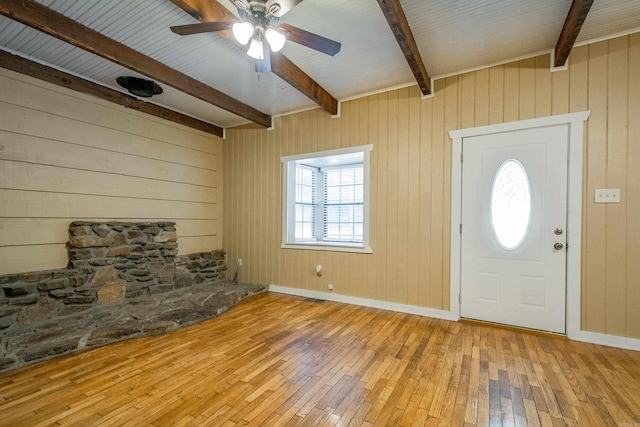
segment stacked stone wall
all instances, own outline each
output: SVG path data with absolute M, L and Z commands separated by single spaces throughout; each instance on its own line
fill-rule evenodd
M 224 283 L 226 278 L 226 265 L 223 251 L 205 252 L 179 256 L 175 222 L 132 223 L 116 222 L 103 223 L 87 222 L 73 222 L 69 228 L 68 254 L 69 268 L 0 276 L 0 370 L 80 349 L 113 342 L 129 335 L 156 333 L 172 329 L 185 322 L 168 312 L 182 307 L 179 295 L 183 295 L 186 301 L 197 293 L 220 291 L 215 285 Z M 189 322 L 215 314 L 220 310 L 209 306 Z

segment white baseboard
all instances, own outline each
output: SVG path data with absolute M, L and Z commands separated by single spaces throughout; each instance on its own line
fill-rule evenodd
M 453 321 L 460 321 L 459 317 L 448 311 L 410 305 L 389 302 L 364 298 L 348 296 L 334 293 L 316 291 L 273 285 L 269 285 L 269 291 L 309 298 L 313 298 L 356 305 L 393 311 Z M 567 334 L 569 339 L 579 341 L 631 350 L 640 351 L 640 339 L 631 338 L 584 331 L 579 331 Z
M 363 298 L 343 295 L 340 294 L 308 290 L 274 285 L 269 285 L 269 291 L 304 297 L 309 298 L 313 298 L 362 306 L 387 310 L 398 312 L 454 321 L 458 321 L 460 318 L 448 311 L 410 305 Z
M 585 331 L 580 331 L 573 333 L 568 334 L 569 339 L 596 344 L 614 347 L 631 350 L 640 351 L 640 339 L 631 338 L 612 335 Z

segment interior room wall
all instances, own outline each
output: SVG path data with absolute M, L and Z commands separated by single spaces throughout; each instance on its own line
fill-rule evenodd
M 0 69 L 0 274 L 62 268 L 67 265 L 68 226 L 73 220 L 96 221 L 176 221 L 180 254 L 222 249 L 221 209 L 222 201 L 222 138 L 151 116 L 4 69 Z
M 394 90 L 342 103 L 339 119 L 316 109 L 275 119 L 275 130 L 251 129 L 229 129 L 224 146 L 224 247 L 228 254 L 231 274 L 237 257 L 244 258 L 239 274 L 242 281 L 327 292 L 327 284 L 333 283 L 333 293 L 445 310 L 449 309 L 449 260 L 451 145 L 447 132 L 451 130 L 587 110 L 592 110 L 585 128 L 582 250 L 582 330 L 640 339 L 640 150 L 640 33 L 573 48 L 567 71 L 551 73 L 548 54 L 434 81 L 435 97 L 422 100 L 417 86 Z M 281 249 L 282 208 L 281 156 L 338 148 L 372 143 L 370 237 L 373 254 Z M 595 188 L 621 188 L 620 204 L 594 204 L 593 197 Z M 315 273 L 316 264 L 324 265 L 324 275 L 319 278 Z

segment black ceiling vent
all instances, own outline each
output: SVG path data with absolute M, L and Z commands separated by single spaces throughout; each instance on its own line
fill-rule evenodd
M 150 97 L 154 95 L 158 95 L 163 93 L 163 89 L 157 84 L 153 81 L 140 78 L 136 77 L 125 76 L 117 77 L 117 83 L 121 86 L 127 89 L 131 93 L 137 96 L 144 97 Z

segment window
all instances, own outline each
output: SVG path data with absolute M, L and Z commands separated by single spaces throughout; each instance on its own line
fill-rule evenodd
M 369 158 L 373 145 L 361 146 L 286 157 L 282 157 L 284 180 L 283 233 L 283 248 L 348 251 L 370 253 L 368 234 L 368 204 Z

